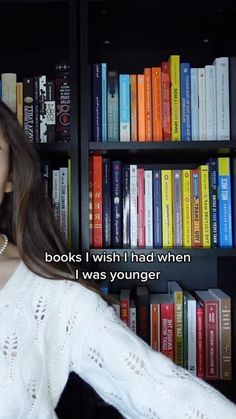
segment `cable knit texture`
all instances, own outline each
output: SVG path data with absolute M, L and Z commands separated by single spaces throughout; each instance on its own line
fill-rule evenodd
M 187 371 L 174 365 L 169 359 L 154 351 L 145 343 L 130 331 L 128 327 L 117 317 L 113 309 L 106 304 L 100 296 L 77 283 L 65 280 L 50 280 L 39 277 L 29 271 L 22 261 L 15 272 L 0 292 L 0 419 L 52 419 L 57 417 L 54 411 L 71 371 L 75 372 L 91 385 L 103 399 L 117 408 L 125 418 L 134 419 L 231 419 L 236 418 L 236 406 L 203 381 L 194 377 Z

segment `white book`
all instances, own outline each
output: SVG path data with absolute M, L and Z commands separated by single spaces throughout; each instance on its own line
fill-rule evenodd
M 14 73 L 3 73 L 1 74 L 2 88 L 2 100 L 15 114 L 16 112 L 16 91 L 17 75 Z
M 196 300 L 188 291 L 184 291 L 184 292 L 187 297 L 187 305 L 188 333 L 188 371 L 192 373 L 195 377 L 196 376 L 197 368 L 197 363 L 196 342 Z
M 215 66 L 213 65 L 206 65 L 205 68 L 205 78 L 206 100 L 206 139 L 209 140 L 216 140 L 216 77 Z
M 152 184 L 152 170 L 145 170 L 144 172 L 145 184 L 145 241 L 146 247 L 153 247 L 153 204 L 152 193 L 153 189 Z
M 137 234 L 138 230 L 137 225 L 137 165 L 130 165 L 130 237 L 131 247 L 137 247 Z
M 198 97 L 198 69 L 196 68 L 192 68 L 190 69 L 191 87 L 191 131 L 192 129 L 191 136 L 193 141 L 195 140 L 199 140 L 199 118 Z
M 199 140 L 206 140 L 206 105 L 205 84 L 205 68 L 199 68 L 198 71 L 198 76 L 199 96 Z
M 221 57 L 215 59 L 213 64 L 215 65 L 216 71 L 216 102 L 217 124 L 217 140 L 230 140 L 230 128 L 229 105 L 229 63 L 228 57 Z
M 60 225 L 60 173 L 58 169 L 54 169 L 52 172 L 52 201 L 54 217 L 55 217 L 56 221 L 58 224 L 59 227 Z
M 46 77 L 45 75 L 41 75 L 40 77 L 39 75 L 39 116 L 40 120 L 39 124 L 40 136 L 40 142 L 44 143 L 47 142 L 47 121 L 46 102 Z
M 68 240 L 68 168 L 66 167 L 60 167 L 60 219 L 60 226 L 61 230 L 64 235 L 65 239 Z

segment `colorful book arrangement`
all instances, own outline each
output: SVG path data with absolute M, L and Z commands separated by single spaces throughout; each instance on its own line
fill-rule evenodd
M 30 77 L 26 77 L 21 81 L 17 81 L 17 74 L 13 73 L 1 73 L 0 96 L 4 103 L 8 105 L 12 111 L 16 113 L 18 119 L 30 141 L 38 143 L 67 142 L 70 140 L 70 110 L 71 106 L 70 87 L 70 66 L 66 64 L 57 64 L 55 70 L 55 80 L 48 79 L 46 75 L 37 75 Z
M 90 157 L 90 245 L 94 248 L 153 248 L 171 248 L 175 247 L 194 248 L 209 248 L 213 247 L 230 248 L 236 245 L 236 217 L 232 217 L 236 207 L 235 176 L 231 176 L 230 163 L 230 158 L 226 157 L 212 158 L 205 164 L 190 169 L 167 169 L 157 168 L 150 170 L 142 165 L 130 164 L 124 164 L 119 160 L 113 160 L 95 155 Z M 236 174 L 236 161 L 233 157 L 231 162 Z
M 184 291 L 176 281 L 168 281 L 168 292 L 163 294 L 149 294 L 148 286 L 138 286 L 132 289 L 121 289 L 120 294 L 111 294 L 117 302 L 113 306 L 118 316 L 139 336 L 155 350 L 162 353 L 171 359 L 178 365 L 185 368 L 195 376 L 208 380 L 232 380 L 232 362 L 231 299 L 228 295 L 218 288 L 195 292 Z
M 224 57 L 216 58 L 213 63 L 200 68 L 192 68 L 190 63 L 181 62 L 181 55 L 171 55 L 167 61 L 161 62 L 160 66 L 144 68 L 143 74 L 120 74 L 116 71 L 108 69 L 107 63 L 93 63 L 92 99 L 93 105 L 93 136 L 92 141 L 104 142 L 151 141 L 184 141 L 207 140 L 227 140 L 236 138 L 235 113 L 235 96 L 236 64 L 235 57 Z
M 66 166 L 60 167 L 55 165 L 52 161 L 48 160 L 42 160 L 41 164 L 41 168 L 42 174 L 45 193 L 52 205 L 55 219 L 63 234 L 68 243 L 71 244 L 71 161 L 69 158 Z

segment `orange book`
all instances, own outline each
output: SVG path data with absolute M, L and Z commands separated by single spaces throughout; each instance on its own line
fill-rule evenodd
M 162 90 L 162 120 L 163 140 L 166 141 L 170 141 L 171 139 L 171 116 L 170 95 L 170 77 L 169 66 L 169 62 L 162 62 L 161 64 Z
M 22 127 L 23 125 L 23 82 L 17 82 L 16 87 L 16 112 L 18 121 Z
M 92 156 L 92 175 L 93 181 L 92 202 L 92 206 L 93 216 L 92 214 L 93 222 L 93 233 L 92 238 L 93 238 L 92 242 L 94 248 L 100 248 L 103 246 L 102 217 L 102 156 Z
M 138 102 L 138 141 L 145 141 L 145 106 L 144 87 L 144 74 L 138 74 L 137 77 L 137 82 Z
M 131 74 L 130 77 L 130 85 L 131 105 L 131 141 L 137 141 L 138 139 L 138 130 L 137 111 L 137 75 L 133 74 Z
M 161 80 L 161 68 L 159 67 L 152 67 L 152 100 L 153 108 L 152 106 L 153 116 L 153 141 L 162 141 L 163 136 L 162 135 L 162 101 Z
M 144 93 L 145 113 L 145 136 L 146 141 L 152 141 L 152 81 L 151 68 L 145 68 L 144 71 Z

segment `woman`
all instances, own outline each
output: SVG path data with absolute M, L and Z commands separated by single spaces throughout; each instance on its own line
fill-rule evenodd
M 73 281 L 73 267 L 69 265 L 48 264 L 44 263 L 44 253 L 66 253 L 68 250 L 57 229 L 49 206 L 43 196 L 40 178 L 39 163 L 33 147 L 27 140 L 14 115 L 4 104 L 0 102 L 0 298 L 0 314 L 1 318 L 0 341 L 0 419 L 47 419 L 57 418 L 54 411 L 67 380 L 69 374 L 72 370 L 91 385 L 104 400 L 113 405 L 127 418 L 178 419 L 188 418 L 231 419 L 236 418 L 236 406 L 203 381 L 194 377 L 187 371 L 178 367 L 163 355 L 154 351 L 131 331 L 116 315 L 112 307 L 108 305 L 98 293 L 80 283 Z

